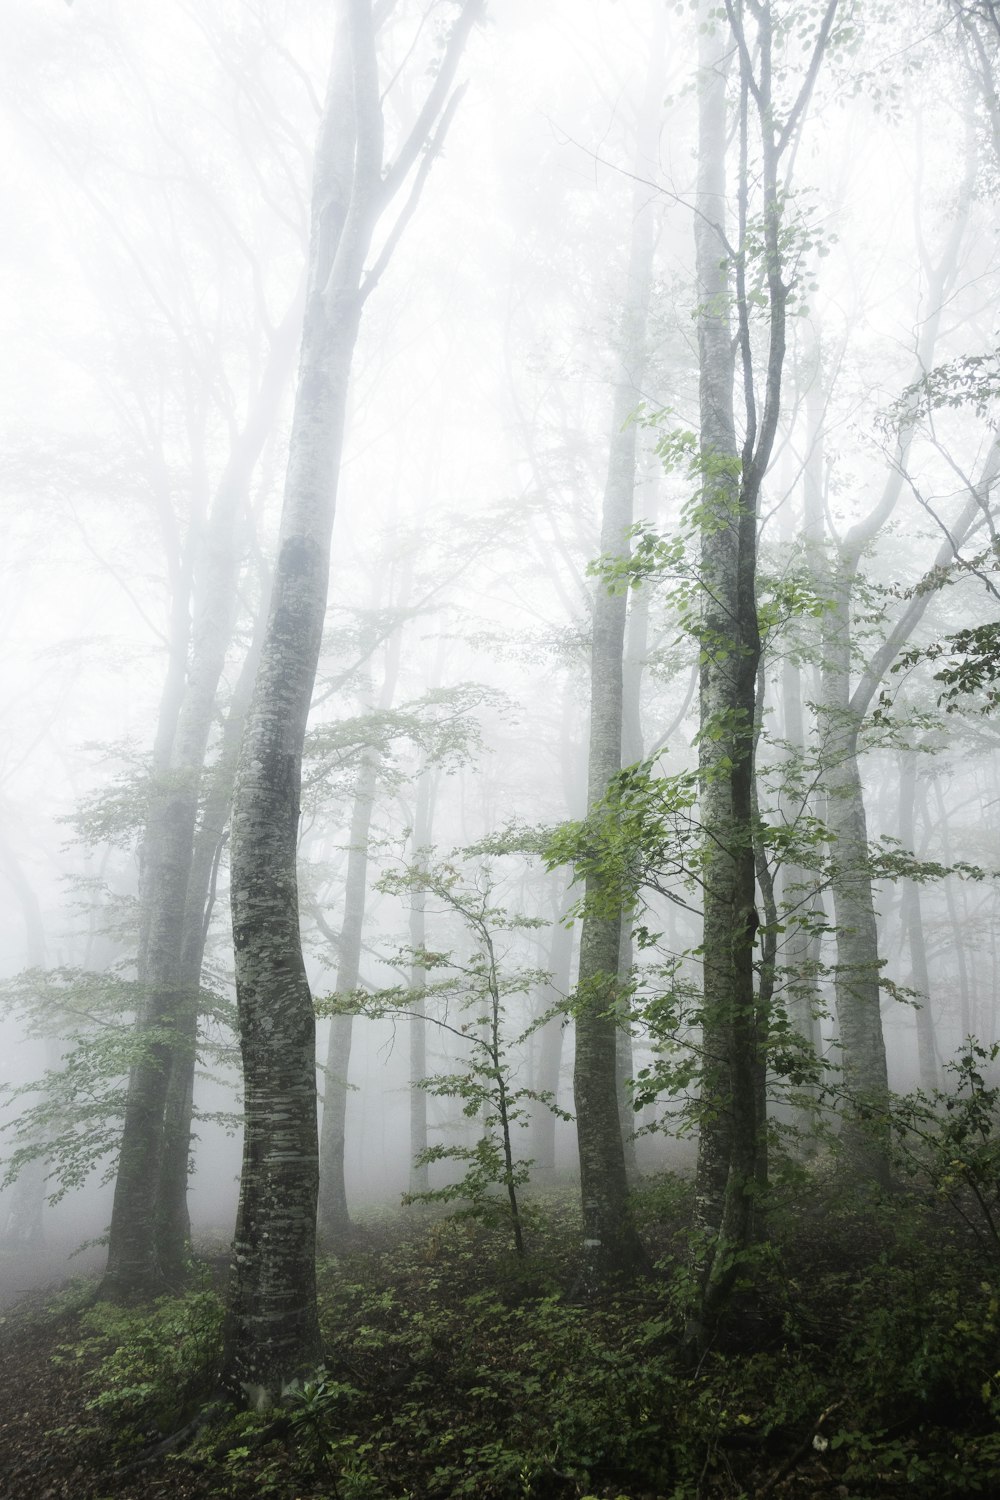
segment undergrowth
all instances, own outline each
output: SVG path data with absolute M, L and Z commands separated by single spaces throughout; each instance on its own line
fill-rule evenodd
M 450 1218 L 372 1220 L 363 1247 L 321 1263 L 319 1281 L 326 1364 L 275 1412 L 215 1418 L 178 1451 L 156 1458 L 207 1497 L 273 1496 L 285 1500 L 449 1500 L 553 1500 L 826 1495 L 855 1500 L 906 1493 L 915 1499 L 1000 1493 L 1000 1267 L 962 1227 L 913 1197 L 857 1201 L 804 1174 L 779 1191 L 771 1213 L 771 1237 L 741 1267 L 740 1311 L 727 1337 L 692 1370 L 681 1343 L 691 1290 L 687 1269 L 688 1188 L 674 1177 L 646 1184 L 636 1205 L 644 1234 L 659 1255 L 654 1276 L 591 1303 L 574 1293 L 578 1224 L 572 1197 L 550 1196 L 530 1207 L 528 1257 L 513 1256 L 503 1229 Z M 141 1311 L 95 1306 L 81 1315 L 77 1335 L 56 1356 L 90 1367 L 87 1422 L 126 1459 L 186 1422 L 214 1391 L 222 1303 L 202 1286 Z

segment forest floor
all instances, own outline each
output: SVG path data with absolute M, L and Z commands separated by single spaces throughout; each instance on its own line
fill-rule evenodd
M 221 1311 L 219 1258 L 196 1265 L 191 1290 L 142 1309 L 122 1310 L 95 1302 L 93 1280 L 28 1298 L 6 1311 L 0 1330 L 0 1498 L 7 1500 L 366 1500 L 583 1500 L 873 1500 L 905 1494 L 909 1500 L 1000 1494 L 1000 1267 L 961 1226 L 911 1197 L 851 1204 L 826 1185 L 800 1182 L 773 1206 L 770 1242 L 749 1260 L 731 1332 L 692 1369 L 680 1340 L 689 1294 L 686 1183 L 668 1176 L 646 1183 L 638 1198 L 641 1229 L 656 1263 L 649 1278 L 585 1302 L 576 1291 L 577 1218 L 571 1192 L 551 1192 L 529 1205 L 530 1254 L 514 1256 L 505 1224 L 398 1213 L 372 1217 L 319 1271 L 327 1367 L 281 1409 L 261 1416 L 213 1407 Z

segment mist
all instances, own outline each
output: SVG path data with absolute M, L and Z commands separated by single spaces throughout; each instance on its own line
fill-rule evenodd
M 568 1213 L 565 1292 L 588 1306 L 622 1276 L 691 1277 L 675 1341 L 690 1362 L 754 1346 L 745 1285 L 769 1232 L 833 1183 L 856 1205 L 914 1197 L 995 1242 L 1000 739 L 997 732 L 998 17 L 991 2 L 666 5 L 661 0 L 181 2 L 13 0 L 0 67 L 3 143 L 0 677 L 0 1293 L 6 1305 L 84 1272 L 111 1306 L 182 1293 L 200 1255 L 220 1276 L 220 1388 L 268 1406 L 305 1371 L 333 1367 L 314 1267 L 374 1253 L 372 1237 L 467 1221 L 491 1225 L 517 1257 L 544 1256 L 546 1213 Z M 574 1456 L 542 1465 L 521 1493 L 730 1493 L 639 1462 Z M 329 1494 L 508 1494 L 498 1477 L 345 1481 Z

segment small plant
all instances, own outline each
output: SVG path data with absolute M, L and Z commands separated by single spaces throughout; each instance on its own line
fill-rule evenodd
M 937 1199 L 947 1203 L 991 1256 L 1000 1256 L 1000 1084 L 988 1082 L 988 1071 L 1000 1056 L 1000 1043 L 986 1047 L 969 1036 L 962 1053 L 945 1067 L 955 1080 L 955 1089 L 926 1095 L 918 1093 L 898 1101 L 893 1116 L 900 1165 L 912 1179 L 929 1187 Z
M 527 1182 L 531 1163 L 516 1153 L 516 1132 L 529 1123 L 528 1104 L 537 1101 L 568 1120 L 549 1094 L 532 1089 L 518 1081 L 518 1049 L 552 1016 L 549 1011 L 516 1033 L 509 1025 L 509 1001 L 549 979 L 547 972 L 510 964 L 514 935 L 546 925 L 541 920 L 518 914 L 496 903 L 501 857 L 531 852 L 532 837 L 516 830 L 453 853 L 452 860 L 432 866 L 424 860 L 382 877 L 380 889 L 397 893 L 417 891 L 437 902 L 442 914 L 459 919 L 469 946 L 462 952 L 407 948 L 402 956 L 421 970 L 445 976 L 417 990 L 396 988 L 350 997 L 352 1006 L 360 1002 L 369 1014 L 399 1014 L 435 1002 L 443 1013 L 426 1017 L 444 1033 L 458 1040 L 465 1055 L 461 1068 L 417 1081 L 417 1086 L 434 1096 L 459 1099 L 464 1116 L 480 1123 L 480 1137 L 472 1144 L 433 1144 L 418 1155 L 417 1166 L 449 1160 L 463 1168 L 459 1180 L 406 1196 L 404 1202 L 465 1202 L 468 1211 L 485 1218 L 497 1217 L 499 1189 L 505 1203 L 517 1256 L 525 1255 L 524 1216 L 518 1190 Z M 458 1018 L 449 1020 L 449 1008 L 457 1002 Z
M 158 1298 L 151 1309 L 127 1309 L 99 1302 L 81 1314 L 81 1339 L 62 1347 L 56 1357 L 65 1362 L 84 1362 L 97 1355 L 100 1361 L 86 1379 L 98 1392 L 86 1404 L 86 1409 L 110 1420 L 129 1442 L 177 1427 L 211 1393 L 222 1330 L 223 1306 L 214 1292 L 198 1289 L 182 1296 Z
M 338 1470 L 332 1459 L 337 1450 L 336 1433 L 344 1408 L 360 1394 L 353 1386 L 332 1379 L 322 1368 L 314 1378 L 291 1387 L 285 1392 L 285 1401 L 290 1410 L 291 1428 L 301 1447 L 317 1468 L 322 1470 L 330 1484 L 333 1500 L 341 1500 Z

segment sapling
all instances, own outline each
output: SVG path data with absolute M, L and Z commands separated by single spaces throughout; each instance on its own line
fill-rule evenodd
M 552 1017 L 551 1009 L 519 1029 L 510 1014 L 512 1000 L 549 981 L 548 971 L 517 965 L 512 956 L 516 934 L 546 927 L 545 921 L 513 911 L 498 901 L 504 859 L 528 852 L 533 840 L 522 831 L 510 831 L 482 843 L 452 852 L 450 859 L 435 862 L 427 850 L 419 851 L 419 860 L 384 874 L 378 884 L 381 891 L 398 895 L 421 892 L 428 903 L 427 910 L 457 920 L 464 942 L 445 952 L 405 947 L 394 956 L 397 965 L 417 968 L 428 975 L 428 982 L 419 988 L 395 987 L 348 997 L 345 1002 L 378 1016 L 420 1012 L 433 1026 L 461 1043 L 460 1060 L 453 1070 L 416 1080 L 416 1085 L 432 1096 L 459 1099 L 464 1117 L 480 1120 L 479 1138 L 472 1144 L 436 1142 L 417 1156 L 418 1166 L 449 1160 L 464 1167 L 460 1180 L 406 1196 L 404 1202 L 468 1202 L 471 1212 L 488 1215 L 495 1212 L 495 1189 L 505 1195 L 516 1254 L 525 1255 L 523 1213 L 518 1191 L 528 1179 L 531 1162 L 517 1152 L 517 1132 L 529 1125 L 531 1103 L 541 1103 L 566 1119 L 551 1094 L 528 1087 L 519 1080 L 520 1052 L 533 1032 Z

